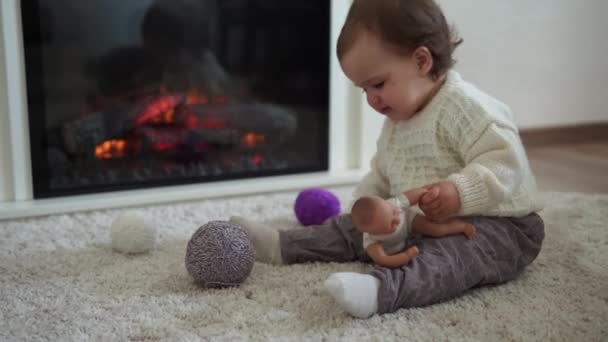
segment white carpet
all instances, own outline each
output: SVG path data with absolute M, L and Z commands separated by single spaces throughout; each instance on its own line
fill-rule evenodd
M 547 224 L 545 245 L 537 261 L 515 281 L 501 286 L 475 290 L 456 300 L 424 308 L 405 310 L 365 320 L 352 319 L 336 307 L 323 290 L 322 281 L 333 271 L 365 271 L 368 266 L 359 263 L 337 264 L 312 264 L 276 267 L 257 263 L 245 284 L 237 289 L 209 290 L 199 288 L 192 283 L 184 267 L 185 246 L 191 234 L 204 222 L 237 214 L 259 219 L 286 217 L 293 222 L 291 209 L 295 193 L 279 194 L 158 206 L 141 209 L 144 214 L 153 216 L 160 229 L 160 247 L 149 255 L 127 256 L 112 252 L 109 246 L 109 224 L 120 211 L 112 210 L 0 222 L 0 341 L 32 340 L 71 341 L 102 340 L 113 341 L 268 340 L 480 340 L 552 340 L 607 341 L 608 335 L 608 195 L 589 195 L 554 193 L 546 195 L 546 209 L 541 213 Z M 337 188 L 336 193 L 346 202 L 351 188 Z

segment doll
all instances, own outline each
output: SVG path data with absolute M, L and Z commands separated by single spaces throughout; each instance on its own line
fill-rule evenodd
M 461 220 L 453 219 L 443 222 L 434 222 L 419 214 L 409 213 L 410 206 L 418 204 L 419 200 L 428 191 L 422 188 L 407 191 L 397 198 L 385 199 L 375 196 L 365 196 L 358 199 L 354 204 L 351 211 L 353 223 L 358 230 L 363 233 L 363 246 L 366 252 L 376 264 L 390 268 L 396 268 L 406 264 L 418 255 L 418 248 L 414 246 L 406 248 L 406 241 L 409 234 L 414 234 L 438 237 L 455 234 L 463 234 L 469 239 L 473 238 L 476 230 L 474 226 Z M 410 214 L 415 217 L 409 219 Z

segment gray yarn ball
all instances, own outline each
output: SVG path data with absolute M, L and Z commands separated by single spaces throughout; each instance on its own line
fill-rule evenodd
M 230 222 L 222 221 L 210 221 L 201 227 L 193 234 L 187 246 L 185 261 L 187 270 L 196 282 L 208 288 L 215 288 L 237 286 L 244 282 L 252 270 L 255 260 L 255 250 L 247 234 L 241 226 Z

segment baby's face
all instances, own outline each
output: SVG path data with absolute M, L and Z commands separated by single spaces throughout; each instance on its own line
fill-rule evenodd
M 346 76 L 357 86 L 363 89 L 366 94 L 369 105 L 379 113 L 388 117 L 394 121 L 407 120 L 416 114 L 428 99 L 429 93 L 429 88 L 433 83 L 430 77 L 422 72 L 411 56 L 399 55 L 392 49 L 388 48 L 383 42 L 374 35 L 369 33 L 361 33 L 351 48 L 344 56 L 341 61 L 341 65 Z

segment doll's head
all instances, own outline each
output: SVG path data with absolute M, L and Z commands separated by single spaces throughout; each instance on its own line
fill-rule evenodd
M 370 234 L 377 235 L 392 234 L 400 223 L 400 214 L 399 209 L 382 198 L 374 196 L 365 196 L 358 199 L 353 206 L 351 212 L 353 223 L 358 230 Z
M 369 105 L 379 113 L 385 115 L 394 121 L 406 120 L 412 117 L 425 106 L 443 83 L 446 73 L 454 63 L 453 52 L 461 41 L 452 32 L 438 4 L 433 0 L 354 0 L 338 39 L 337 54 L 342 68 L 347 77 L 366 93 Z

